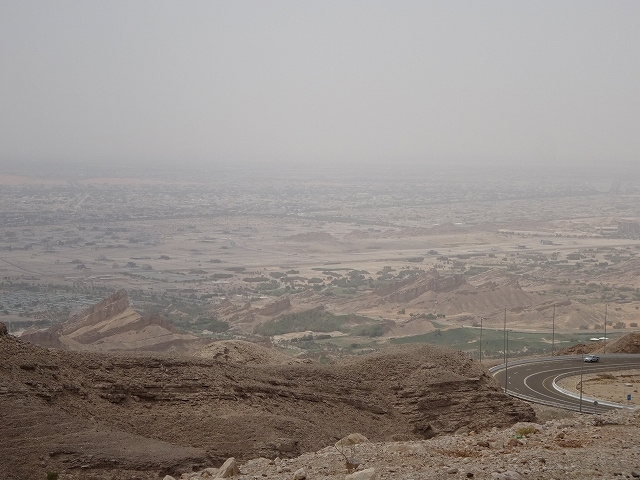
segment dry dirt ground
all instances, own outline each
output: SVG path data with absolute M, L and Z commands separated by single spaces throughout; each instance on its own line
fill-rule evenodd
M 482 431 L 506 427 L 518 421 L 535 421 L 534 409 L 522 402 L 505 396 L 488 371 L 459 352 L 430 346 L 395 347 L 380 353 L 351 358 L 337 364 L 256 365 L 227 362 L 223 356 L 216 359 L 201 359 L 155 354 L 107 354 L 47 349 L 23 342 L 7 333 L 0 323 L 0 410 L 3 415 L 0 434 L 0 479 L 44 479 L 46 471 L 61 472 L 61 478 L 94 479 L 147 479 L 221 464 L 230 455 L 244 461 L 257 457 L 293 457 L 323 448 L 348 433 L 358 431 L 375 441 L 405 441 L 423 439 L 454 432 Z
M 625 370 L 620 372 L 611 372 L 596 374 L 591 374 L 583 375 L 583 395 L 604 400 L 623 404 L 635 407 L 640 405 L 640 399 L 638 393 L 638 386 L 640 383 L 640 370 Z M 576 393 L 580 392 L 580 375 L 561 379 L 557 382 L 559 386 L 565 389 Z M 631 400 L 627 402 L 627 395 L 631 395 Z

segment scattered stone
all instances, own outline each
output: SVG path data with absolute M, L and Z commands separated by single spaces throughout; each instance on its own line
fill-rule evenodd
M 339 440 L 335 445 L 336 448 L 352 446 L 357 444 L 369 442 L 369 440 L 364 435 L 357 433 L 352 433 L 347 436 Z
M 169 475 L 167 475 L 162 479 L 165 480 L 175 480 L 175 478 Z
M 240 472 L 234 457 L 230 457 L 230 458 L 226 460 L 219 470 L 216 478 L 228 478 L 239 474 Z
M 305 469 L 304 468 L 300 468 L 294 472 L 293 479 L 294 480 L 304 480 L 307 478 L 307 474 Z
M 363 470 L 359 471 L 349 474 L 345 476 L 345 480 L 376 480 L 376 473 L 374 468 L 370 468 Z
M 446 470 L 448 471 L 445 471 L 449 474 L 454 474 L 458 473 L 458 468 L 453 467 Z
M 502 473 L 496 472 L 491 473 L 492 479 L 499 480 L 521 480 L 522 476 L 518 473 L 514 471 L 506 471 Z

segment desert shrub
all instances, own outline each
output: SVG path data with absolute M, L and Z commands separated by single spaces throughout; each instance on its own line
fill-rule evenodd
M 410 262 L 419 263 L 423 261 L 424 259 L 424 257 L 411 257 L 406 259 L 408 260 L 406 261 Z
M 229 268 L 225 268 L 225 270 L 234 272 L 239 273 L 244 272 L 246 269 L 243 267 L 227 267 Z
M 527 427 L 522 427 L 518 428 L 516 432 L 518 435 L 525 436 L 531 434 L 533 434 L 537 432 L 536 428 L 533 426 L 525 426 Z
M 235 275 L 228 273 L 216 273 L 211 276 L 211 279 L 215 280 L 231 278 Z
M 638 327 L 638 323 L 636 322 L 631 322 L 630 325 L 631 328 L 636 328 Z
M 58 473 L 56 472 L 51 471 L 47 471 L 46 475 L 46 479 L 49 480 L 58 480 Z

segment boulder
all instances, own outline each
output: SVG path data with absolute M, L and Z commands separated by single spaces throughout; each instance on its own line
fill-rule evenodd
M 345 476 L 345 480 L 375 480 L 376 476 L 375 469 L 373 468 L 363 470 L 359 471 L 349 474 Z
M 336 448 L 345 447 L 349 447 L 357 444 L 369 442 L 369 440 L 363 435 L 359 433 L 352 433 L 347 436 L 339 440 L 335 445 Z
M 216 478 L 229 478 L 240 473 L 239 469 L 236 462 L 235 458 L 231 457 L 232 458 L 228 458 L 220 468 L 217 474 Z

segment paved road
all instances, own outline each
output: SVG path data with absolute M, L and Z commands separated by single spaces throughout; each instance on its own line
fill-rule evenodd
M 548 404 L 562 408 L 573 410 L 580 410 L 581 404 L 579 398 L 574 398 L 557 390 L 553 385 L 554 380 L 560 376 L 580 375 L 581 367 L 584 374 L 597 372 L 616 371 L 627 369 L 640 368 L 640 355 L 600 354 L 600 363 L 584 363 L 581 356 L 574 356 L 552 357 L 529 360 L 520 360 L 508 365 L 506 370 L 504 364 L 491 369 L 494 376 L 504 388 L 506 375 L 508 372 L 508 386 L 507 390 L 509 394 L 537 403 Z M 583 396 L 582 411 L 593 413 L 594 409 L 593 399 Z M 598 401 L 597 412 L 618 407 L 608 402 Z

